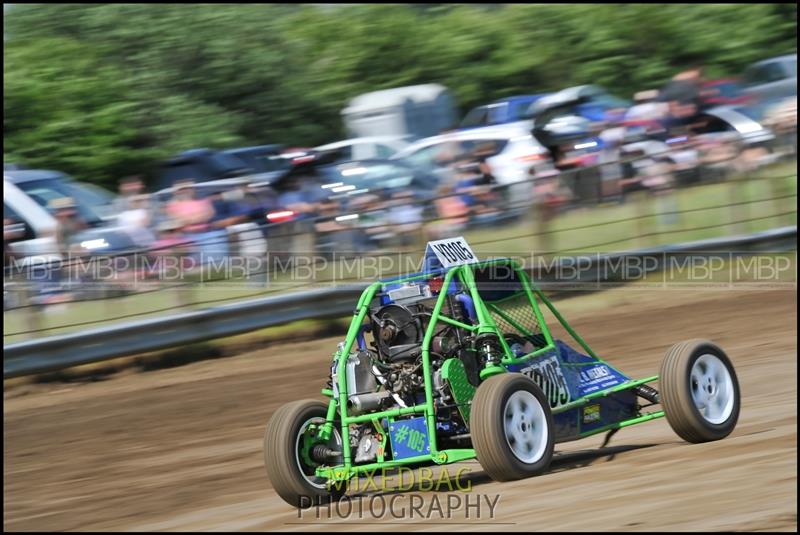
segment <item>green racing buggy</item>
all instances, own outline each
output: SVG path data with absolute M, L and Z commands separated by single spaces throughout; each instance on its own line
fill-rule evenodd
M 419 273 L 372 283 L 362 292 L 346 337 L 333 355 L 328 386 L 321 391 L 328 401 L 298 400 L 280 407 L 265 428 L 264 447 L 266 470 L 276 492 L 293 506 L 339 498 L 345 491 L 347 481 L 362 474 L 403 466 L 440 465 L 475 459 L 493 480 L 504 481 L 534 476 L 548 469 L 556 443 L 574 440 L 666 416 L 675 433 L 692 443 L 722 439 L 733 431 L 739 416 L 740 391 L 733 365 L 723 350 L 708 340 L 689 340 L 675 345 L 665 354 L 659 374 L 633 380 L 599 357 L 572 328 L 516 261 L 508 259 L 478 261 L 462 237 L 428 244 L 425 269 Z M 545 308 L 581 348 L 582 352 L 553 337 L 543 317 Z M 658 380 L 659 391 L 650 385 Z

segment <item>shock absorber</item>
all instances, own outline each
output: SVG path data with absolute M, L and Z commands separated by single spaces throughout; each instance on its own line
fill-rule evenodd
M 486 333 L 476 337 L 476 347 L 480 360 L 485 364 L 500 365 L 503 354 L 503 350 L 496 336 L 492 333 Z
M 635 387 L 635 393 L 639 396 L 653 403 L 660 403 L 660 396 L 658 391 L 654 388 L 648 385 L 643 384 Z

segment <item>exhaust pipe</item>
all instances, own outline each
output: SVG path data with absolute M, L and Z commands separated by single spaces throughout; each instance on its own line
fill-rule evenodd
M 350 396 L 348 399 L 348 409 L 355 413 L 362 414 L 374 410 L 380 409 L 384 400 L 391 398 L 391 393 L 387 391 L 377 392 Z

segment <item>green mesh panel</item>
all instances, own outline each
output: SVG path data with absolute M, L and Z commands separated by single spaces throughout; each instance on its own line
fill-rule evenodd
M 542 333 L 531 303 L 524 291 L 515 294 L 507 298 L 492 302 L 486 302 L 487 307 L 499 330 L 503 333 L 510 333 L 522 336 L 533 336 Z

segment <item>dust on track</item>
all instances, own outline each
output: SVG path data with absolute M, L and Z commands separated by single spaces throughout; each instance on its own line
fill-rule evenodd
M 273 493 L 262 463 L 263 426 L 277 406 L 297 398 L 318 398 L 337 338 L 281 345 L 228 358 L 157 371 L 121 374 L 89 384 L 51 384 L 28 391 L 12 387 L 4 391 L 4 529 L 9 530 L 288 530 L 322 527 L 327 530 L 453 530 L 453 521 L 468 529 L 605 530 L 797 530 L 796 290 L 750 291 L 655 290 L 634 292 L 621 289 L 608 292 L 612 306 L 581 309 L 580 300 L 566 301 L 567 316 L 594 349 L 631 376 L 656 374 L 664 352 L 674 342 L 695 337 L 712 339 L 724 347 L 735 363 L 743 394 L 742 412 L 735 432 L 723 441 L 692 446 L 680 440 L 662 419 L 625 429 L 601 450 L 602 436 L 557 446 L 558 455 L 548 473 L 535 479 L 499 484 L 488 480 L 475 462 L 462 464 L 468 469 L 473 504 L 481 495 L 500 496 L 494 519 L 466 517 L 462 508 L 449 520 L 397 519 L 386 513 L 380 527 L 365 508 L 359 521 L 357 507 L 349 520 L 318 518 L 310 511 L 301 517 Z M 428 501 L 435 493 L 422 492 Z

